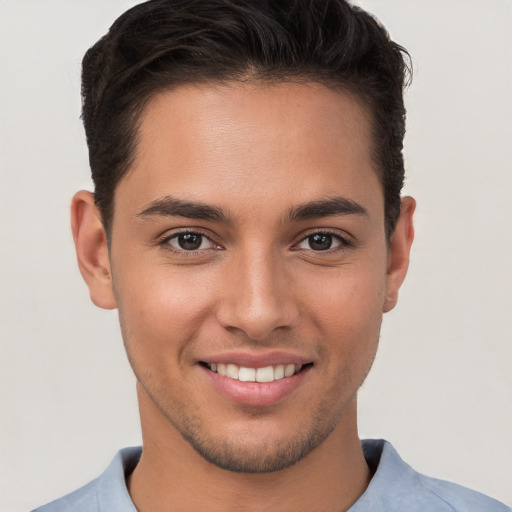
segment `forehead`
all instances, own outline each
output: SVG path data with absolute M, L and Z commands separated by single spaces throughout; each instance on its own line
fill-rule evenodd
M 134 165 L 118 186 L 116 193 L 128 187 L 137 191 L 137 201 L 142 204 L 166 193 L 211 203 L 214 195 L 217 202 L 231 202 L 232 207 L 235 199 L 246 199 L 246 203 L 263 204 L 271 196 L 284 207 L 333 194 L 348 196 L 354 194 L 381 203 L 382 194 L 371 155 L 370 126 L 369 114 L 357 97 L 314 83 L 281 83 L 272 85 L 230 83 L 221 85 L 209 84 L 183 86 L 158 94 L 150 100 L 141 117 L 139 128 Z

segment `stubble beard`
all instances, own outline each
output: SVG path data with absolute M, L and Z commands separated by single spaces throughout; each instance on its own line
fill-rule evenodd
M 199 410 L 190 410 L 190 404 L 179 403 L 167 404 L 164 393 L 159 390 L 153 393 L 139 380 L 147 395 L 167 421 L 195 451 L 205 460 L 219 468 L 230 472 L 254 474 L 259 473 L 273 473 L 290 467 L 302 460 L 325 441 L 339 423 L 348 405 L 355 399 L 355 394 L 342 409 L 338 404 L 329 402 L 319 404 L 308 421 L 296 426 L 295 432 L 276 438 L 267 437 L 264 441 L 260 432 L 256 444 L 252 438 L 250 426 L 245 433 L 231 433 L 226 431 L 222 437 L 210 433 L 205 419 L 201 418 Z M 264 414 L 248 414 L 247 425 L 261 420 Z
M 215 439 L 204 435 L 204 429 L 190 421 L 186 421 L 180 433 L 196 452 L 207 461 L 224 470 L 240 473 L 271 473 L 286 469 L 303 459 L 323 442 L 335 428 L 336 424 L 330 425 L 322 430 L 314 424 L 307 433 L 296 433 L 293 438 L 289 438 L 269 440 L 257 447 L 252 445 L 243 438 Z

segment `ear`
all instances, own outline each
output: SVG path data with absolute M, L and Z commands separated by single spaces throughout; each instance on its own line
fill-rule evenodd
M 116 305 L 113 289 L 107 239 L 99 211 L 95 204 L 93 194 L 86 191 L 79 191 L 73 198 L 71 208 L 71 224 L 79 268 L 82 276 L 88 286 L 91 299 L 96 306 L 106 309 L 114 309 Z
M 405 278 L 409 263 L 410 251 L 414 236 L 413 216 L 416 206 L 415 200 L 411 197 L 404 197 L 401 202 L 401 206 L 399 218 L 395 229 L 390 239 L 388 251 L 388 264 L 386 280 L 386 293 L 383 308 L 383 312 L 387 312 L 394 308 L 397 302 L 399 289 Z

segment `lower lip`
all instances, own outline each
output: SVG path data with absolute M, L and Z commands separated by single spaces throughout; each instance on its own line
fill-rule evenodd
M 201 367 L 209 381 L 219 393 L 230 400 L 241 404 L 253 406 L 266 406 L 274 404 L 284 399 L 296 390 L 303 382 L 312 367 L 308 366 L 292 376 L 266 383 L 250 382 L 243 382 L 223 376 L 206 368 Z

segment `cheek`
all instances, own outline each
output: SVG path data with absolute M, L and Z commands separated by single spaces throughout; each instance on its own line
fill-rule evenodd
M 336 366 L 341 373 L 347 377 L 351 376 L 350 380 L 363 378 L 369 370 L 376 353 L 379 337 L 382 318 L 382 306 L 385 295 L 385 271 L 375 273 L 368 269 L 364 272 L 351 272 L 341 273 L 337 279 L 332 279 L 329 286 L 325 286 L 315 293 L 315 297 L 311 297 L 307 299 L 310 305 L 314 305 L 314 311 L 311 312 L 321 336 L 321 340 L 330 341 L 324 345 L 331 365 Z
M 303 290 L 309 290 L 305 295 L 304 307 L 314 308 L 314 313 L 325 328 L 340 326 L 341 331 L 349 330 L 355 333 L 365 329 L 365 324 L 370 330 L 380 323 L 386 287 L 386 274 L 384 265 L 372 265 L 356 263 L 339 269 L 317 281 L 313 288 L 310 284 Z
M 139 269 L 128 273 L 119 273 L 119 280 L 115 281 L 115 290 L 124 342 L 133 362 L 145 360 L 158 365 L 165 362 L 165 366 L 181 361 L 188 342 L 195 337 L 205 316 L 209 301 L 207 296 L 208 286 L 198 288 L 196 279 L 192 280 L 181 274 L 173 273 L 169 267 L 159 266 L 150 270 Z

